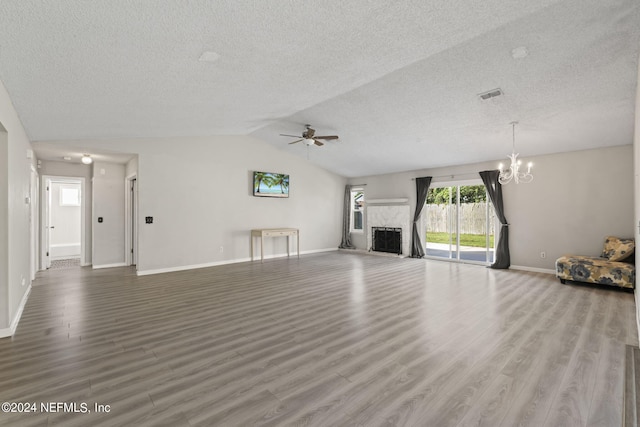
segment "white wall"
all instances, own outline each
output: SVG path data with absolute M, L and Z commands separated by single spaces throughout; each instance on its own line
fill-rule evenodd
M 616 147 L 523 158 L 534 163 L 534 182 L 527 184 L 508 184 L 503 187 L 505 214 L 510 224 L 510 242 L 511 264 L 532 269 L 553 270 L 555 259 L 566 253 L 599 255 L 606 235 L 633 236 L 633 149 L 630 144 Z M 409 197 L 412 214 L 415 209 L 415 182 L 410 178 L 422 176 L 434 176 L 433 183 L 444 181 L 461 181 L 479 178 L 478 171 L 496 169 L 498 161 L 370 177 L 352 178 L 350 184 L 366 184 L 364 196 L 368 199 Z M 363 238 L 357 235 L 354 241 L 358 248 L 366 249 Z M 540 259 L 540 251 L 546 251 L 546 259 Z
M 8 271 L 9 237 L 8 228 L 9 224 L 8 205 L 8 190 L 9 186 L 8 167 L 8 134 L 0 121 L 0 332 L 9 328 L 10 321 L 9 312 L 9 276 Z M 6 331 L 4 334 L 0 334 L 0 337 L 7 335 Z
M 345 179 L 308 163 L 304 158 L 286 153 L 254 138 L 246 136 L 216 136 L 196 138 L 134 139 L 103 141 L 74 141 L 74 145 L 86 147 L 87 151 L 102 149 L 138 154 L 139 255 L 137 269 L 141 273 L 248 260 L 250 256 L 250 229 L 255 228 L 278 227 L 295 227 L 300 229 L 301 252 L 336 249 L 340 242 L 342 203 Z M 252 174 L 254 170 L 290 174 L 290 195 L 289 199 L 261 198 L 252 196 Z M 269 239 L 265 244 L 265 257 L 286 253 L 285 239 Z M 144 223 L 147 216 L 154 217 L 154 224 Z
M 85 258 L 84 265 L 92 265 L 92 224 L 91 220 L 92 216 L 92 187 L 91 183 L 92 175 L 92 165 L 86 165 L 79 163 L 75 163 L 51 161 L 47 161 L 43 160 L 38 171 L 41 177 L 46 176 L 73 177 L 84 178 L 85 185 L 83 197 L 84 207 L 84 217 L 85 231 L 84 236 Z M 40 223 L 43 224 L 42 218 L 40 218 Z
M 30 182 L 31 166 L 35 164 L 35 159 L 27 159 L 27 151 L 31 149 L 31 145 L 3 84 L 0 81 L 0 122 L 7 133 L 0 138 L 0 196 L 0 337 L 11 335 L 17 324 L 27 294 L 30 288 L 30 206 L 25 199 L 30 196 Z
M 140 232 L 138 269 L 142 271 L 245 259 L 250 257 L 250 228 L 293 227 L 300 229 L 301 251 L 322 250 L 337 247 L 340 241 L 341 195 L 344 190 L 345 179 L 308 164 L 300 158 L 285 154 L 264 143 L 248 137 L 219 137 L 183 140 L 162 140 L 139 148 L 139 198 Z M 254 170 L 290 174 L 290 195 L 289 199 L 261 198 L 252 196 L 252 174 Z M 265 248 L 265 255 L 286 253 L 284 239 L 269 239 Z M 145 216 L 154 216 L 154 224 L 144 224 Z
M 125 177 L 129 177 L 135 174 L 137 174 L 138 168 L 138 158 L 139 157 L 135 156 L 125 165 Z
M 120 164 L 93 162 L 93 216 L 92 220 L 93 230 L 93 268 L 100 268 L 108 266 L 124 265 L 125 261 L 125 190 L 124 186 L 125 176 L 125 166 Z M 98 222 L 99 218 L 103 218 L 103 222 Z
M 535 182 L 515 188 L 512 184 L 505 189 L 505 204 L 510 224 L 510 238 L 513 243 L 512 264 L 533 267 L 554 269 L 556 259 L 565 254 L 580 254 L 600 256 L 605 236 L 612 235 L 627 238 L 634 236 L 633 221 L 633 174 L 632 145 L 536 157 L 532 159 L 536 165 Z M 540 251 L 546 251 L 547 259 L 540 259 Z

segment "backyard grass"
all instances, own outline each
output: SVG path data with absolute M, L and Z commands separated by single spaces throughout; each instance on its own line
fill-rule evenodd
M 480 247 L 484 248 L 486 245 L 486 235 L 468 234 L 460 234 L 460 246 Z M 450 242 L 450 234 L 442 232 L 430 232 L 426 234 L 426 241 L 432 243 L 440 243 L 449 244 Z M 492 249 L 494 246 L 494 235 L 489 236 L 489 244 Z M 452 242 L 455 244 L 456 235 L 452 235 L 451 238 Z

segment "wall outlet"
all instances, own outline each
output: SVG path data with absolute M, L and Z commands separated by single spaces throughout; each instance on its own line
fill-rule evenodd
M 224 247 L 222 246 L 220 246 L 219 251 L 221 253 L 225 252 L 224 251 Z
M 21 285 L 24 286 L 26 285 L 26 281 L 24 277 L 25 276 L 21 276 Z
M 540 258 L 545 259 L 546 257 L 546 253 L 545 251 L 541 251 L 540 254 Z

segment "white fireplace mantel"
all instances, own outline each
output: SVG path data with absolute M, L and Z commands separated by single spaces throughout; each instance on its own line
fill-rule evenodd
M 404 204 L 408 203 L 409 199 L 407 198 L 387 198 L 383 199 L 369 199 L 365 202 L 369 205 L 374 205 L 395 204 Z

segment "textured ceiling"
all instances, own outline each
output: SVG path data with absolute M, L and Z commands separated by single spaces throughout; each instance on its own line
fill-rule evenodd
M 506 158 L 511 149 L 511 121 L 517 120 L 517 151 L 526 156 L 631 143 L 640 34 L 640 3 L 636 0 L 569 0 L 399 1 L 377 0 L 348 2 L 332 0 L 295 2 L 276 0 L 233 1 L 117 0 L 60 0 L 56 1 L 4 0 L 0 1 L 0 74 L 30 138 L 35 141 L 238 134 L 249 134 L 345 176 L 358 176 Z M 312 123 L 319 134 L 338 134 L 341 138 L 320 148 L 292 144 L 279 133 L 300 134 L 305 123 Z M 476 94 L 499 87 L 505 96 L 480 103 Z M 205 50 L 220 54 L 216 62 L 197 61 Z M 525 45 L 530 55 L 514 60 L 511 50 Z M 36 144 L 54 150 L 60 144 Z

